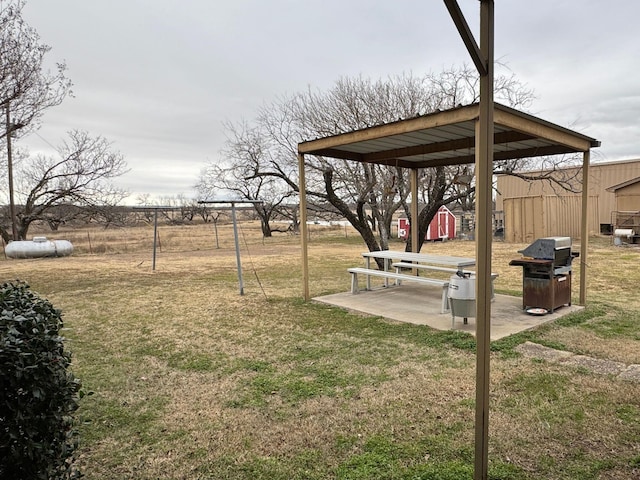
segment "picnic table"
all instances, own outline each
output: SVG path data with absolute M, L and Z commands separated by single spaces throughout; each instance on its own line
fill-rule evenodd
M 475 266 L 476 262 L 474 258 L 469 258 L 453 256 L 418 253 L 393 250 L 380 250 L 382 251 L 364 252 L 361 254 L 365 258 L 366 268 L 370 268 L 370 262 L 372 258 L 379 258 L 384 260 L 385 270 L 389 270 L 389 266 L 393 260 L 398 260 L 403 263 L 411 262 L 419 265 L 449 267 L 455 267 L 455 269 L 451 268 L 454 272 L 465 268 Z
M 397 285 L 406 280 L 426 284 L 442 286 L 442 314 L 450 310 L 447 297 L 449 284 L 448 280 L 438 279 L 414 275 L 401 274 L 401 269 L 406 268 L 441 271 L 454 273 L 467 267 L 475 266 L 475 259 L 471 258 L 442 255 L 416 253 L 391 250 L 384 250 L 361 253 L 365 260 L 365 268 L 352 268 L 348 270 L 352 276 L 352 293 L 358 293 L 358 284 L 357 275 L 364 275 L 366 279 L 366 286 L 367 290 L 371 289 L 370 277 L 375 276 L 384 278 L 384 285 L 388 286 L 389 279 L 394 280 Z M 384 269 L 371 268 L 371 258 L 376 259 L 383 259 Z M 395 267 L 395 272 L 390 271 L 390 267 Z

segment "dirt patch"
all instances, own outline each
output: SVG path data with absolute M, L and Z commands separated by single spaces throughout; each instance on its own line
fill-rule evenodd
M 531 357 L 552 362 L 556 362 L 573 356 L 574 354 L 570 352 L 558 350 L 531 342 L 526 342 L 517 346 L 515 350 L 527 357 Z
M 574 355 L 560 360 L 561 364 L 584 368 L 597 374 L 617 376 L 628 367 L 624 363 L 608 360 L 604 360 L 581 355 Z
M 635 364 L 640 363 L 640 349 L 637 341 L 629 338 L 619 337 L 605 338 L 593 332 L 583 328 L 578 329 L 569 327 L 564 327 L 551 330 L 543 335 L 546 340 L 563 343 L 568 350 L 595 357 L 608 359 L 629 364 Z
M 632 365 L 629 365 L 624 371 L 620 373 L 619 378 L 623 380 L 634 381 L 632 382 L 640 383 L 640 365 L 636 364 Z
M 636 376 L 640 370 L 640 366 L 636 365 L 627 365 L 623 363 L 610 360 L 595 358 L 583 355 L 577 355 L 571 352 L 549 348 L 532 342 L 525 342 L 514 349 L 528 358 L 533 358 L 572 367 L 583 368 L 593 373 L 601 375 L 610 375 L 625 380 L 632 381 L 636 381 Z

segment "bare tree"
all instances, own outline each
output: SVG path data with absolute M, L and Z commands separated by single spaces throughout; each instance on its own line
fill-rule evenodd
M 57 64 L 57 71 L 53 73 L 44 69 L 43 64 L 45 55 L 49 52 L 50 47 L 41 43 L 38 33 L 23 20 L 22 13 L 25 4 L 24 0 L 0 2 L 0 106 L 4 111 L 6 124 L 4 129 L 0 130 L 0 141 L 7 144 L 7 148 L 2 148 L 2 156 L 6 155 L 6 165 L 8 181 L 6 191 L 10 206 L 9 215 L 13 237 L 18 235 L 15 223 L 15 206 L 13 164 L 10 138 L 22 135 L 37 127 L 38 122 L 44 110 L 61 102 L 71 91 L 71 83 L 65 76 L 66 67 L 64 63 Z M 48 221 L 52 228 L 56 228 L 60 224 L 53 218 Z
M 235 185 L 261 178 L 274 178 L 291 191 L 298 192 L 297 145 L 300 141 L 342 133 L 476 102 L 479 94 L 479 83 L 474 69 L 464 66 L 424 76 L 402 75 L 374 81 L 362 78 L 341 78 L 326 92 L 308 90 L 289 97 L 283 97 L 263 106 L 254 125 L 227 126 L 231 133 L 229 146 L 233 152 L 242 152 L 243 162 L 234 166 L 246 169 L 232 180 Z M 307 197 L 312 210 L 342 215 L 360 234 L 370 250 L 388 249 L 393 215 L 401 208 L 407 209 L 410 192 L 408 171 L 392 165 L 386 166 L 306 156 L 307 182 Z M 455 180 L 461 175 L 474 176 L 472 166 L 423 169 L 419 174 L 422 205 L 419 215 L 419 238 L 423 238 L 431 220 L 441 206 L 466 199 L 475 191 L 472 183 L 462 187 Z M 533 92 L 511 75 L 497 76 L 495 98 L 514 107 L 525 107 L 533 100 Z M 215 173 L 220 177 L 226 172 L 219 166 Z
M 5 108 L 9 108 L 12 122 L 22 130 L 14 130 L 14 134 L 23 134 L 36 127 L 40 117 L 47 108 L 60 104 L 67 95 L 71 93 L 71 81 L 65 77 L 66 66 L 64 63 L 58 63 L 56 71 L 52 72 L 43 69 L 44 56 L 49 52 L 51 47 L 40 42 L 39 34 L 22 19 L 22 10 L 25 4 L 24 0 L 9 1 L 0 2 L 0 105 Z M 0 131 L 0 139 L 4 139 L 10 127 Z
M 184 194 L 180 194 L 176 195 L 176 205 L 179 209 L 180 217 L 180 221 L 183 223 L 189 223 L 193 222 L 193 220 L 197 213 L 196 209 L 197 205 L 197 201 L 188 197 Z
M 17 215 L 19 239 L 25 239 L 33 221 L 50 221 L 53 215 L 68 212 L 78 212 L 73 208 L 59 208 L 63 205 L 73 205 L 95 210 L 113 207 L 127 196 L 127 192 L 114 187 L 107 181 L 126 172 L 126 164 L 122 155 L 118 152 L 112 151 L 110 142 L 102 137 L 92 137 L 83 131 L 73 131 L 69 133 L 69 140 L 60 147 L 58 157 L 39 156 L 21 164 L 18 171 L 20 180 L 17 193 L 18 203 Z M 11 238 L 11 219 L 3 216 L 0 220 L 0 233 L 7 243 Z M 65 217 L 55 219 L 58 222 L 65 222 Z
M 494 164 L 494 173 L 513 176 L 517 177 L 531 184 L 534 182 L 546 182 L 557 195 L 565 192 L 578 193 L 582 191 L 582 171 L 581 167 L 582 157 L 574 155 L 562 155 L 564 156 L 541 157 L 537 157 L 515 161 L 496 161 Z M 569 167 L 579 167 L 577 168 L 567 168 Z
M 196 186 L 197 191 L 202 198 L 211 199 L 219 195 L 224 195 L 233 199 L 258 200 L 262 202 L 254 204 L 255 211 L 260 219 L 263 236 L 271 237 L 274 230 L 271 223 L 281 206 L 295 193 L 294 186 L 281 180 L 288 177 L 280 168 L 279 164 L 270 158 L 271 153 L 266 142 L 266 136 L 257 128 L 251 128 L 245 122 L 238 125 L 226 124 L 228 140 L 222 154 L 225 159 L 218 163 L 211 163 L 204 168 Z M 267 166 L 275 168 L 279 175 L 261 175 Z
M 193 208 L 194 213 L 201 218 L 204 223 L 208 223 L 212 222 L 217 221 L 216 214 L 217 216 L 217 212 L 212 212 L 210 208 L 206 205 L 198 204 L 197 201 L 194 201 Z

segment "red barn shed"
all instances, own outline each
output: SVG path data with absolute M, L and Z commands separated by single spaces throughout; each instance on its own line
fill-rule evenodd
M 454 214 L 446 207 L 442 206 L 438 211 L 432 220 L 426 233 L 425 240 L 437 240 L 454 239 L 456 236 L 456 219 Z M 408 239 L 410 227 L 408 219 L 404 218 L 400 218 L 398 221 L 398 237 L 406 240 Z

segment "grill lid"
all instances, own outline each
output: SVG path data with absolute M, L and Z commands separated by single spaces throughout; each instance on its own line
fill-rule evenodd
M 558 250 L 571 249 L 571 237 L 549 237 L 537 239 L 530 245 L 524 249 L 517 252 L 522 254 L 526 257 L 537 259 L 557 260 Z

